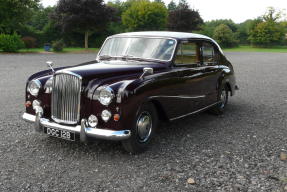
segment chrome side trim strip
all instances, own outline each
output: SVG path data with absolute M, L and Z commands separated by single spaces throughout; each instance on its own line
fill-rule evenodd
M 207 109 L 214 106 L 220 102 L 216 102 L 216 103 L 210 105 L 203 108 L 190 113 L 188 113 L 184 115 L 179 116 L 174 118 L 171 118 L 170 121 L 171 121 L 185 117 L 190 115 L 198 113 Z
M 180 96 L 169 96 L 163 95 L 160 95 L 156 96 L 152 96 L 149 98 L 175 98 L 188 99 L 192 99 L 205 98 L 206 96 L 207 95 L 192 96 L 178 95 Z

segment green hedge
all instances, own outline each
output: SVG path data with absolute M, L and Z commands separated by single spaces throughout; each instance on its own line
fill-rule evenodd
M 24 42 L 22 41 L 20 36 L 15 33 L 11 35 L 7 34 L 0 34 L 0 49 L 1 49 L 5 52 L 17 52 L 19 49 L 24 48 Z

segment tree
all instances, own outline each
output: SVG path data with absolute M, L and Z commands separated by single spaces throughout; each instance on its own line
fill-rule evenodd
M 211 37 L 213 36 L 215 28 L 220 25 L 223 24 L 228 26 L 234 33 L 237 32 L 238 28 L 238 26 L 230 19 L 221 19 L 217 20 L 214 20 L 203 23 L 205 24 L 202 26 L 202 30 L 201 33 Z
M 274 22 L 260 22 L 250 34 L 249 39 L 254 46 L 265 47 L 276 45 L 280 44 L 284 39 L 285 33 L 284 27 L 281 25 Z
M 18 31 L 19 27 L 24 24 L 27 20 L 29 20 L 32 15 L 32 13 L 33 9 L 37 8 L 39 4 L 39 0 L 0 0 L 0 32 L 3 33 L 8 33 L 12 34 L 13 32 Z
M 30 26 L 36 30 L 41 31 L 43 31 L 43 28 L 47 25 L 50 20 L 50 15 L 55 11 L 55 7 L 48 7 L 44 8 L 43 6 L 39 6 L 37 9 L 33 10 L 33 14 L 31 18 L 26 24 L 26 25 Z
M 215 28 L 213 38 L 223 47 L 233 47 L 237 46 L 238 43 L 233 32 L 228 26 L 224 24 L 221 24 Z
M 117 9 L 115 16 L 116 14 L 116 19 L 108 25 L 107 30 L 107 34 L 110 35 L 125 32 L 126 28 L 126 27 L 123 23 L 121 17 L 124 12 L 129 8 L 130 8 L 133 2 L 137 0 L 133 0 L 123 1 L 117 0 L 115 1 L 111 1 L 106 4 L 111 7 L 113 7 L 116 11 Z
M 245 21 L 244 22 L 237 25 L 237 33 L 236 31 L 240 44 L 249 44 L 250 42 L 250 40 L 248 38 L 251 32 L 257 25 L 258 24 L 262 22 L 262 19 L 260 18 L 256 18 L 258 19 L 249 19 Z
M 151 2 L 147 0 L 139 0 L 141 1 L 136 1 L 132 3 L 131 7 L 126 10 L 122 15 L 122 21 L 124 25 L 128 27 L 128 30 L 135 31 L 144 30 L 160 30 L 165 29 L 166 26 L 167 16 L 168 15 L 166 7 L 161 3 L 155 2 Z
M 266 12 L 262 17 L 264 21 L 269 22 L 278 22 L 278 20 L 280 20 L 283 16 L 283 12 L 279 10 L 278 11 L 273 7 L 268 7 Z
M 110 7 L 105 5 L 102 0 L 59 0 L 54 13 L 53 18 L 56 22 L 58 26 L 61 26 L 63 32 L 76 31 L 84 34 L 85 40 L 85 48 L 88 48 L 88 44 L 89 36 L 98 30 L 105 28 L 108 23 L 114 19 L 115 10 Z
M 168 5 L 168 10 L 170 11 L 174 11 L 175 10 L 177 6 L 173 0 L 171 0 L 169 4 Z
M 278 21 L 283 17 L 283 16 L 281 11 L 277 11 L 273 8 L 272 7 L 268 8 L 266 13 L 262 16 L 263 20 L 262 22 L 258 23 L 250 33 L 249 38 L 249 39 L 253 45 L 257 46 L 266 47 L 276 45 L 283 43 L 285 36 L 285 28 L 283 24 Z
M 190 9 L 189 6 L 186 1 L 182 0 L 181 0 L 175 10 L 173 10 L 169 11 L 168 22 L 168 29 L 172 31 L 190 32 L 191 31 L 195 30 L 199 30 L 201 25 L 203 24 L 203 21 L 198 11 L 196 10 Z

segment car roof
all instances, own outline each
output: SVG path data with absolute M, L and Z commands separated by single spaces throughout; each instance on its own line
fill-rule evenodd
M 199 34 L 193 33 L 180 32 L 162 31 L 144 31 L 140 32 L 131 32 L 116 34 L 110 37 L 124 37 L 135 36 L 139 36 L 144 37 L 142 36 L 149 37 L 157 37 L 172 38 L 180 40 L 193 39 L 203 39 L 212 41 L 218 48 L 221 53 L 223 54 L 223 52 L 217 42 L 215 41 L 211 38 L 207 36 Z
M 187 39 L 191 38 L 200 39 L 212 39 L 204 35 L 192 33 L 180 32 L 161 31 L 144 31 L 142 32 L 132 32 L 122 33 L 114 35 L 112 36 L 141 36 L 158 37 L 174 38 L 177 39 Z

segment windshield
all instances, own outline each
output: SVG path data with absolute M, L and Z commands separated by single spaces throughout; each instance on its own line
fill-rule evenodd
M 99 58 L 101 59 L 122 58 L 131 59 L 135 58 L 146 59 L 158 60 L 167 61 L 171 60 L 176 44 L 176 41 L 173 39 L 155 38 L 135 37 L 112 37 L 114 38 L 107 39 L 101 50 L 99 54 Z

